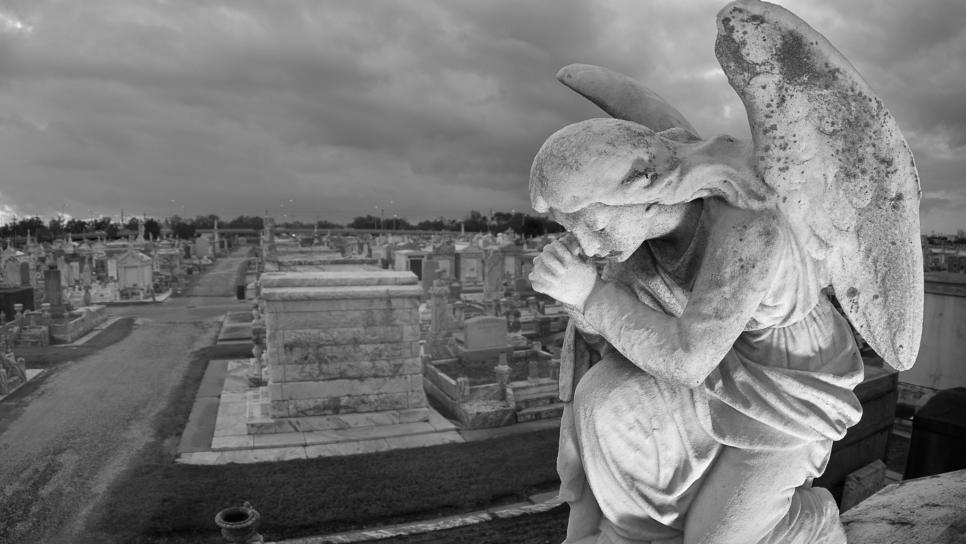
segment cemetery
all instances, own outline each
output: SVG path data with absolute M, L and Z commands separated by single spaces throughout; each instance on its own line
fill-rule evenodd
M 312 465 L 326 483 L 332 471 L 358 471 L 350 460 L 366 463 L 370 455 L 384 455 L 395 471 L 383 477 L 396 482 L 436 448 L 470 467 L 489 455 L 480 437 L 503 436 L 487 447 L 514 444 L 523 451 L 537 447 L 555 451 L 562 409 L 560 358 L 569 316 L 559 303 L 533 290 L 526 279 L 538 250 L 554 240 L 553 236 L 523 241 L 512 235 L 314 235 L 310 239 L 276 235 L 269 218 L 255 258 L 245 262 L 249 283 L 244 301 L 252 310 L 228 312 L 218 342 L 249 347 L 252 357 L 225 360 L 219 389 L 214 394 L 216 421 L 204 447 L 180 453 L 177 464 L 164 471 L 184 492 L 187 473 L 197 486 L 192 492 L 215 502 L 222 492 L 245 495 L 276 527 L 310 517 L 319 522 L 313 532 L 349 531 L 356 526 L 296 511 L 266 508 L 273 485 L 292 489 L 293 498 L 313 505 L 307 481 L 293 487 L 308 469 L 287 463 L 339 460 L 337 465 Z M 4 284 L 12 317 L 4 326 L 11 345 L 30 346 L 71 342 L 105 322 L 108 304 L 83 305 L 85 271 L 95 280 L 99 269 L 113 269 L 135 298 L 133 286 L 146 283 L 163 254 L 168 271 L 192 262 L 184 248 L 144 248 L 153 258 L 127 244 L 112 263 L 67 265 L 63 268 L 40 269 L 38 287 L 46 289 L 35 311 L 18 300 L 35 303 L 33 286 Z M 906 384 L 871 351 L 865 351 L 864 380 L 854 389 L 863 409 L 863 418 L 833 445 L 828 467 L 815 484 L 829 489 L 843 511 L 900 477 L 902 467 L 885 466 L 903 406 L 923 407 L 935 390 Z M 511 510 L 530 512 L 536 526 L 560 524 L 566 512 L 542 494 L 554 490 L 555 474 L 520 466 L 515 469 L 535 475 Z M 384 505 L 373 511 L 373 524 L 401 514 L 404 519 L 431 519 L 402 514 L 415 487 L 389 492 L 383 480 L 371 482 L 387 497 Z M 8 350 L 0 377 L 8 392 L 32 372 Z M 935 296 L 958 296 L 957 287 L 936 283 Z M 223 491 L 211 496 L 209 477 L 218 478 Z M 488 488 L 476 499 L 489 505 L 495 488 Z M 463 478 L 457 463 L 451 476 L 439 471 L 439 478 Z M 73 289 L 54 289 L 60 279 L 73 282 Z M 478 510 L 469 518 L 502 519 Z M 265 479 L 265 467 L 273 465 L 277 480 Z M 438 502 L 420 500 L 425 507 L 450 501 L 441 495 Z M 91 254 L 108 249 L 106 244 L 92 244 Z M 25 252 L 7 255 L 30 264 Z M 7 265 L 4 278 L 14 278 L 14 265 Z M 158 487 L 158 500 L 175 488 Z M 59 290 L 61 317 L 53 310 Z M 501 485 L 520 490 L 512 478 Z M 347 513 L 364 508 L 349 502 Z M 94 280 L 85 291 L 96 292 Z
M 0 216 L 14 218 L 0 243 L 0 541 L 292 544 L 475 542 L 601 544 L 708 542 L 867 544 L 966 542 L 966 236 L 924 235 L 926 211 L 946 221 L 963 201 L 947 182 L 920 185 L 920 171 L 948 176 L 955 122 L 936 124 L 892 88 L 915 78 L 881 61 L 905 58 L 890 46 L 871 56 L 859 38 L 895 30 L 887 14 L 908 25 L 908 13 L 883 9 L 856 35 L 818 18 L 847 39 L 841 52 L 799 16 L 773 3 L 738 0 L 707 16 L 706 37 L 650 19 L 643 23 L 590 6 L 548 17 L 540 7 L 525 14 L 394 5 L 392 33 L 362 8 L 262 15 L 250 6 L 208 11 L 188 25 L 149 6 L 111 14 L 123 23 L 84 42 L 84 50 L 132 25 L 150 41 L 174 32 L 193 62 L 166 62 L 160 78 L 129 77 L 124 48 L 109 56 L 114 66 L 70 89 L 108 115 L 115 101 L 132 111 L 86 127 L 80 110 L 67 123 L 43 93 L 1 126 L 30 148 L 57 133 L 56 161 L 28 154 L 10 178 L 41 179 L 25 165 L 44 164 L 46 177 L 85 163 L 85 194 L 64 190 L 58 216 L 46 224 L 23 188 L 3 189 Z M 3 39 L 48 40 L 50 13 L 25 21 L 6 7 L 0 11 Z M 598 33 L 590 55 L 637 70 L 627 75 L 602 66 L 575 63 L 539 76 L 532 75 L 585 46 L 587 18 Z M 147 211 L 167 207 L 168 219 L 107 217 L 87 200 L 93 196 L 130 208 L 133 193 Z M 472 210 L 462 221 L 425 215 L 436 204 L 443 213 L 468 205 L 526 208 L 528 213 Z M 245 212 L 225 225 L 215 214 L 189 219 L 174 195 L 196 207 Z M 356 42 L 318 31 L 311 41 L 298 34 L 331 15 Z M 104 191 L 117 172 L 123 172 L 142 193 Z M 265 74 L 257 62 L 241 62 L 251 73 L 239 78 L 225 59 L 276 60 Z M 183 63 L 210 78 L 184 93 Z M 704 43 L 718 64 L 694 63 L 691 44 Z M 916 36 L 922 58 L 951 44 Z M 920 10 L 916 30 L 946 13 Z M 456 32 L 420 32 L 428 19 Z M 43 77 L 54 82 L 60 62 L 46 62 Z M 292 60 L 304 44 L 329 46 Z M 683 115 L 703 111 L 701 132 Z M 301 94 L 321 74 L 322 93 Z M 730 93 L 716 106 L 714 84 Z M 345 227 L 331 222 L 363 210 Z M 16 221 L 31 205 L 39 216 Z M 198 45 L 221 45 L 220 57 Z M 227 24 L 212 33 L 208 18 Z M 16 83 L 30 89 L 29 70 Z M 89 221 L 73 217 L 88 205 Z
M 555 475 L 536 468 L 510 464 L 505 458 L 489 469 L 490 448 L 520 448 L 511 458 L 530 459 L 536 443 L 548 460 L 556 452 L 560 338 L 566 323 L 553 303 L 501 282 L 489 300 L 457 297 L 451 278 L 439 273 L 427 288 L 412 270 L 388 270 L 366 257 L 364 248 L 348 256 L 330 246 L 316 252 L 296 241 L 275 239 L 274 258 L 266 242 L 253 268 L 261 271 L 256 279 L 252 313 L 234 312 L 225 326 L 250 323 L 252 358 L 228 361 L 215 428 L 208 450 L 181 454 L 177 465 L 167 466 L 158 480 L 132 479 L 127 486 L 155 489 L 151 499 L 165 515 L 197 528 L 211 525 L 210 515 L 189 519 L 162 500 L 166 496 L 226 504 L 239 495 L 251 501 L 277 538 L 352 530 L 357 525 L 340 521 L 341 516 L 383 525 L 389 519 L 429 520 L 445 514 L 453 499 L 444 494 L 429 498 L 404 474 L 428 469 L 476 504 L 486 505 L 499 485 L 520 489 L 500 476 L 528 474 L 532 492 L 553 490 Z M 889 481 L 882 460 L 893 428 L 899 377 L 871 352 L 866 356 L 865 379 L 855 390 L 865 412 L 862 421 L 834 446 L 826 473 L 816 484 L 828 487 L 846 509 Z M 312 491 L 322 484 L 338 495 L 335 473 L 358 474 L 352 484 L 371 504 L 315 498 Z M 529 516 L 536 527 L 559 526 L 567 512 L 552 502 Z M 471 433 L 525 427 L 533 421 L 548 421 L 554 425 L 510 434 L 502 441 L 476 441 Z M 463 511 L 487 520 L 502 519 L 466 502 Z M 404 514 L 413 495 L 419 495 L 422 515 Z M 417 468 L 443 454 L 449 461 L 446 467 Z M 287 488 L 285 507 L 273 506 L 278 488 Z M 294 528 L 308 518 L 314 525 L 310 533 Z M 488 487 L 475 499 L 472 489 L 486 481 Z M 136 513 L 122 508 L 114 514 L 133 519 Z M 238 342 L 244 333 L 229 333 L 224 339 Z M 162 531 L 161 526 L 141 523 L 145 531 Z M 512 511 L 518 511 L 523 497 L 517 496 Z M 453 482 L 474 474 L 461 485 Z M 372 463 L 385 467 L 374 473 Z

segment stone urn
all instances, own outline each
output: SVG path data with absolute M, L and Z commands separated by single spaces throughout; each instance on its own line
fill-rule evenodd
M 226 541 L 235 544 L 256 544 L 265 542 L 257 530 L 261 515 L 247 501 L 241 506 L 230 507 L 220 511 L 215 517 L 215 523 L 221 528 L 221 532 Z

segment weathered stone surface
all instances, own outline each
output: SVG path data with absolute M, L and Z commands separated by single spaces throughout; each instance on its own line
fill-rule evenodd
M 353 271 L 347 272 L 339 271 L 297 272 L 273 273 L 264 273 L 261 278 L 262 289 L 294 287 L 330 287 L 353 286 L 382 285 L 414 285 L 418 284 L 418 278 L 411 272 L 379 270 L 381 271 Z
M 322 416 L 310 416 L 279 419 L 248 423 L 248 432 L 252 434 L 267 434 L 272 433 L 329 431 L 363 427 L 386 426 L 429 421 L 435 430 L 440 430 L 431 420 L 431 414 L 428 408 L 418 408 L 416 409 L 390 410 L 374 412 L 352 413 Z M 345 439 L 341 436 L 332 438 Z M 452 428 L 445 428 L 444 430 L 452 430 Z
M 850 474 L 846 479 L 839 509 L 844 512 L 876 493 L 885 485 L 886 465 L 879 459 Z
M 281 398 L 287 400 L 324 399 L 330 397 L 343 397 L 365 395 L 374 395 L 392 393 L 401 393 L 410 391 L 409 381 L 405 375 L 401 377 L 368 377 L 364 379 L 338 379 L 310 382 L 286 382 L 282 384 Z
M 289 342 L 287 340 L 279 357 L 279 362 L 283 364 L 296 365 L 300 364 L 309 365 L 325 365 L 333 363 L 374 360 L 408 359 L 418 355 L 418 345 L 411 341 L 403 342 L 367 344 L 318 345 L 299 341 Z
M 346 298 L 324 299 L 324 304 L 314 300 L 274 300 L 266 302 L 266 310 L 274 312 L 308 312 L 354 310 L 403 309 L 413 309 L 418 308 L 419 300 L 417 296 L 408 296 L 403 296 L 359 298 Z
M 261 297 L 270 304 L 280 302 L 285 303 L 326 300 L 365 299 L 367 298 L 383 300 L 389 297 L 419 297 L 423 292 L 419 285 L 374 285 L 372 286 L 321 287 L 300 287 L 263 289 Z
M 287 382 L 314 381 L 342 378 L 359 379 L 370 377 L 380 377 L 410 375 L 421 375 L 422 361 L 416 357 L 388 360 L 356 361 L 320 364 L 284 364 L 278 365 L 279 372 L 283 373 L 283 380 Z
M 270 400 L 269 413 L 272 418 L 281 418 L 290 417 L 289 401 L 283 400 Z
M 952 544 L 966 542 L 966 470 L 962 470 L 908 481 L 888 486 L 842 515 L 841 519 L 850 543 L 863 544 L 930 544 L 945 543 Z
M 358 327 L 344 327 L 325 329 L 292 329 L 282 331 L 281 340 L 285 345 L 291 345 L 297 343 L 308 345 L 326 345 L 396 343 L 406 341 L 411 342 L 419 340 L 419 327 L 403 324 L 395 324 L 386 326 Z
M 275 330 L 320 329 L 354 327 L 391 326 L 401 323 L 418 323 L 418 315 L 415 309 L 350 310 L 340 311 L 324 311 L 320 310 L 315 312 L 268 313 L 266 319 L 266 325 L 269 331 Z
M 279 401 L 287 403 L 287 411 L 291 417 L 323 415 L 358 412 L 367 412 L 413 408 L 410 403 L 410 396 L 408 392 L 396 393 L 335 397 L 315 399 Z

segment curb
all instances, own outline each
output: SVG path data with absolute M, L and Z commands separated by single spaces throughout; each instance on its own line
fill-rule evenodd
M 425 521 L 392 525 L 379 528 L 337 533 L 321 536 L 307 537 L 269 542 L 266 544 L 354 544 L 401 536 L 415 535 L 478 524 L 499 519 L 508 519 L 546 512 L 564 503 L 561 499 L 555 498 L 550 500 L 534 504 L 524 503 L 494 508 Z

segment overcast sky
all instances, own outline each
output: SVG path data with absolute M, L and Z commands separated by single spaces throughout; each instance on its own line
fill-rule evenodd
M 363 214 L 408 217 L 461 217 L 471 210 L 530 211 L 526 187 L 531 159 L 545 138 L 566 124 L 603 114 L 553 79 L 559 67 L 577 62 L 603 65 L 636 77 L 673 103 L 705 137 L 724 132 L 749 137 L 743 108 L 714 58 L 715 14 L 724 2 L 695 1 L 447 0 L 380 1 L 0 0 L 0 222 L 14 214 L 120 215 L 217 214 L 224 218 L 265 213 L 308 221 L 317 217 L 342 222 Z M 956 0 L 887 1 L 883 0 L 807 1 L 783 3 L 829 38 L 859 70 L 894 113 L 917 158 L 924 192 L 923 232 L 966 229 L 966 2 Z

